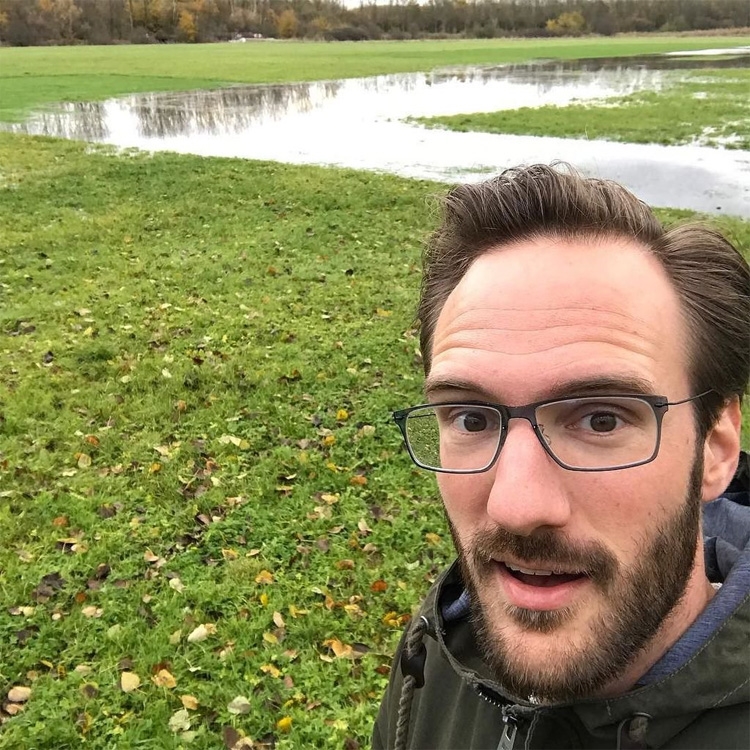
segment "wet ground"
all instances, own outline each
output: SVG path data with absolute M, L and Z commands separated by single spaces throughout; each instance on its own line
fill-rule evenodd
M 693 146 L 674 147 L 565 139 L 454 132 L 429 129 L 403 121 L 410 116 L 433 116 L 585 101 L 663 87 L 683 70 L 711 67 L 733 68 L 750 66 L 750 50 L 717 50 L 719 57 L 691 52 L 687 58 L 674 55 L 573 61 L 542 61 L 528 64 L 457 69 L 300 84 L 229 87 L 221 90 L 137 95 L 93 103 L 66 104 L 10 128 L 15 131 L 107 143 L 121 147 L 270 160 L 302 164 L 319 164 L 387 171 L 403 176 L 452 181 L 476 181 L 509 166 L 532 162 L 569 161 L 588 174 L 620 180 L 651 204 L 750 216 L 750 153 Z

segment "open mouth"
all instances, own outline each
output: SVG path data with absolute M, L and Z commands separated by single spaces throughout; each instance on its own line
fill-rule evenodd
M 542 588 L 547 588 L 557 586 L 589 577 L 583 572 L 571 572 L 539 568 L 537 569 L 528 568 L 512 564 L 502 562 L 498 562 L 499 566 L 509 575 L 515 579 L 527 585 Z

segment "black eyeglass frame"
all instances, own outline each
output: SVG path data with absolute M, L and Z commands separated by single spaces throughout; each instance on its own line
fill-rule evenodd
M 476 474 L 488 471 L 497 460 L 507 437 L 510 419 L 519 418 L 525 419 L 530 423 L 539 442 L 552 460 L 562 468 L 570 471 L 589 472 L 613 471 L 637 467 L 652 462 L 657 457 L 661 443 L 662 421 L 670 406 L 677 406 L 694 401 L 714 392 L 710 389 L 704 392 L 688 398 L 669 402 L 666 396 L 630 393 L 624 394 L 590 394 L 548 399 L 521 406 L 510 406 L 481 401 L 454 401 L 423 404 L 392 412 L 392 416 L 400 430 L 407 450 L 413 462 L 420 468 L 438 473 L 457 474 Z M 637 399 L 646 403 L 652 408 L 656 422 L 656 439 L 653 453 L 646 459 L 612 467 L 592 468 L 575 467 L 565 464 L 553 453 L 542 432 L 542 427 L 537 423 L 536 413 L 537 407 L 580 399 L 596 399 L 599 398 L 628 398 Z M 496 450 L 492 458 L 484 467 L 477 469 L 447 469 L 432 467 L 421 462 L 416 458 L 407 435 L 406 421 L 411 413 L 420 409 L 442 407 L 460 407 L 463 406 L 479 406 L 492 409 L 499 414 L 501 427 Z

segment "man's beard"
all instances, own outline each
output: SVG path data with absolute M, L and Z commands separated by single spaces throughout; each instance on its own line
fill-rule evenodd
M 546 530 L 527 536 L 518 536 L 499 528 L 474 534 L 467 549 L 463 548 L 450 521 L 463 578 L 470 595 L 472 618 L 477 640 L 486 662 L 499 682 L 509 694 L 518 698 L 539 700 L 547 703 L 568 702 L 594 696 L 608 684 L 618 679 L 658 632 L 666 619 L 684 595 L 694 564 L 700 521 L 703 462 L 700 454 L 693 465 L 686 499 L 677 512 L 651 534 L 647 534 L 633 565 L 624 571 L 610 550 L 598 543 L 573 545 L 558 533 Z M 504 557 L 526 562 L 554 562 L 561 568 L 585 570 L 595 588 L 609 608 L 588 622 L 589 632 L 582 647 L 565 646 L 540 669 L 526 661 L 523 646 L 509 641 L 502 625 L 492 621 L 480 599 L 479 590 L 490 591 L 497 583 L 495 560 Z M 519 608 L 509 603 L 495 602 L 493 608 L 525 631 L 549 635 L 551 645 L 562 637 L 554 632 L 577 615 L 576 607 L 538 611 Z

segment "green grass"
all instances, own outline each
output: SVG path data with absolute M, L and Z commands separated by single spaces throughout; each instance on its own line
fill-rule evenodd
M 739 68 L 732 70 L 706 70 L 684 74 L 665 90 L 639 92 L 623 97 L 615 97 L 596 103 L 548 106 L 483 113 L 413 119 L 432 127 L 445 127 L 452 130 L 611 140 L 639 143 L 684 144 L 697 142 L 709 146 L 725 145 L 731 148 L 750 149 L 750 70 Z
M 241 83 L 304 81 L 403 72 L 425 71 L 442 66 L 515 62 L 541 58 L 582 58 L 632 55 L 750 44 L 750 37 L 676 37 L 651 35 L 634 37 L 534 40 L 523 39 L 339 43 L 266 42 L 242 44 L 0 48 L 0 120 L 18 120 L 30 109 L 59 101 L 94 100 L 133 92 L 194 89 Z
M 433 478 L 411 467 L 388 412 L 419 400 L 421 375 L 411 317 L 419 280 L 419 248 L 430 223 L 429 201 L 440 186 L 367 173 L 163 154 L 111 154 L 84 144 L 0 135 L 0 588 L 0 691 L 26 684 L 33 689 L 25 711 L 3 724 L 0 747 L 33 749 L 171 747 L 220 748 L 227 726 L 256 739 L 276 737 L 278 748 L 365 747 L 401 625 L 452 552 Z M 197 698 L 188 730 L 168 728 L 185 694 Z M 718 222 L 744 249 L 750 247 L 750 224 L 724 217 Z M 205 622 L 216 627 L 215 635 L 191 644 L 186 636 Z M 137 673 L 142 686 L 127 694 L 120 689 L 121 672 Z M 163 668 L 175 677 L 176 687 L 158 686 L 151 680 Z M 248 713 L 235 715 L 227 707 L 239 695 L 249 700 Z M 668 221 L 687 213 L 661 212 Z

